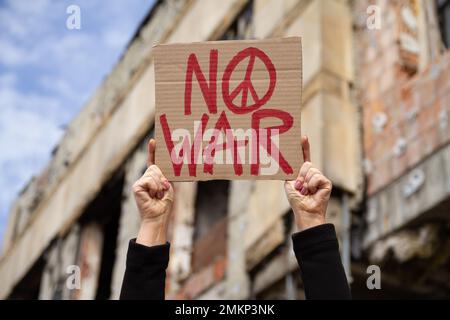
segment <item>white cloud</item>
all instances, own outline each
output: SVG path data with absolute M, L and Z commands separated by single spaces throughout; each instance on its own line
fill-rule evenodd
M 0 164 L 7 163 L 17 163 L 24 159 L 28 160 L 47 158 L 51 149 L 61 136 L 62 132 L 60 124 L 67 120 L 68 116 L 61 112 L 61 103 L 56 97 L 34 94 L 24 93 L 16 89 L 17 77 L 14 73 L 8 73 L 0 77 L 0 147 L 1 153 L 0 160 Z M 22 167 L 18 166 L 7 170 L 10 172 L 16 170 L 22 170 Z
M 31 1 L 27 0 L 8 0 L 7 3 L 11 10 L 19 13 L 28 14 L 40 14 L 44 12 L 49 9 L 50 1 L 48 0 L 35 0 Z
M 0 104 L 2 111 L 0 118 L 0 129 L 2 133 L 0 140 L 0 150 L 2 150 L 2 161 L 14 163 L 24 158 L 33 159 L 39 159 L 44 158 L 48 155 L 51 148 L 60 138 L 62 131 L 55 123 L 53 119 L 49 118 L 46 109 L 47 104 L 45 99 L 33 99 L 42 103 L 41 108 L 43 112 L 39 113 L 25 109 L 18 109 L 14 107 L 6 107 Z
M 53 122 L 56 126 L 60 125 L 69 120 L 71 112 L 64 111 L 61 106 L 61 102 L 57 97 L 31 93 L 25 93 L 18 90 L 13 86 L 7 86 L 0 87 L 0 117 L 4 122 L 6 118 L 14 119 L 12 115 L 16 113 L 19 115 L 23 112 L 27 112 L 36 114 L 42 117 L 43 116 Z M 5 135 L 4 128 L 0 126 L 0 130 L 3 136 Z M 0 80 L 1 81 L 5 82 L 9 80 L 7 78 Z M 4 154 L 2 151 L 2 157 Z
M 61 78 L 44 75 L 40 79 L 40 84 L 42 88 L 46 89 L 50 92 L 66 99 L 77 99 L 77 93 L 69 82 L 63 78 Z
M 2 28 L 3 32 L 8 33 L 14 36 L 18 37 L 22 37 L 26 35 L 28 30 L 27 29 L 21 21 L 20 21 L 14 16 L 3 10 L 0 10 L 0 27 Z
M 50 8 L 50 1 L 46 0 L 36 0 L 32 1 L 24 0 L 10 0 L 3 4 L 0 4 L 0 27 L 2 31 L 0 35 L 1 38 L 7 38 L 19 41 L 24 45 L 35 43 L 38 45 L 40 37 L 44 36 L 50 32 L 54 26 L 54 21 L 58 19 L 59 13 L 62 7 L 55 10 L 57 6 L 62 6 L 63 2 L 52 2 Z M 37 38 L 33 37 L 40 36 Z
M 2 40 L 0 38 L 0 63 L 10 67 L 18 66 L 27 62 L 28 60 L 27 52 L 23 48 L 19 47 L 8 41 Z
M 0 75 L 0 89 L 3 88 L 10 88 L 14 86 L 17 82 L 17 75 L 13 73 L 8 73 Z
M 0 244 L 7 221 L 7 216 L 10 206 L 16 195 L 24 186 L 27 180 L 42 169 L 43 165 L 48 161 L 51 149 L 60 138 L 63 131 L 58 127 L 58 123 L 55 118 L 62 117 L 58 111 L 58 101 L 51 97 L 24 94 L 14 88 L 17 77 L 13 74 L 7 74 L 0 77 L 0 148 L 1 152 L 0 159 L 0 207 Z
M 77 0 L 72 1 L 26 0 L 0 0 L 0 191 L 0 247 L 8 209 L 16 195 L 32 176 L 38 173 L 48 161 L 52 150 L 62 134 L 62 128 L 79 110 L 120 56 L 133 32 L 151 5 L 153 1 L 139 0 L 113 0 L 109 1 Z M 81 7 L 82 30 L 67 30 L 66 25 L 66 7 L 75 3 Z
M 108 29 L 103 35 L 103 40 L 107 46 L 111 47 L 112 48 L 123 48 L 124 46 L 127 42 L 129 38 L 129 34 L 128 34 L 122 30 Z

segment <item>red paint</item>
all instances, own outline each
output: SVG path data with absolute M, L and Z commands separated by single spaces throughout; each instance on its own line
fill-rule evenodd
M 160 122 L 162 129 L 167 149 L 170 156 L 174 148 L 174 144 L 171 137 L 171 131 L 167 121 L 167 118 L 165 114 L 160 116 Z M 192 143 L 191 147 L 190 158 L 190 162 L 188 165 L 189 172 L 189 176 L 196 177 L 196 170 L 197 166 L 195 162 L 195 157 L 200 151 L 193 148 L 195 147 L 199 148 L 201 146 L 198 144 Z M 193 139 L 198 139 L 199 133 L 204 131 L 208 122 L 209 118 L 207 114 L 203 114 L 201 119 L 202 127 L 200 132 L 200 130 L 195 133 L 195 138 Z M 183 162 L 177 164 L 172 162 L 175 177 L 176 176 L 180 176 L 183 164 Z M 179 158 L 184 156 L 183 152 L 184 148 L 182 148 L 178 154 Z M 184 143 L 189 143 L 185 138 Z
M 268 156 L 277 154 L 280 167 L 287 174 L 293 174 L 292 168 L 272 141 L 270 135 L 270 129 L 278 129 L 279 136 L 291 129 L 293 125 L 293 118 L 288 112 L 272 109 L 259 109 L 268 103 L 274 92 L 277 78 L 276 69 L 269 57 L 260 49 L 250 47 L 241 51 L 234 56 L 225 68 L 222 80 L 222 98 L 228 109 L 236 115 L 248 117 L 252 127 L 256 132 L 257 143 L 252 146 L 256 149 L 257 162 L 250 165 L 251 175 L 260 175 L 260 147 L 267 149 Z M 239 147 L 248 145 L 248 140 L 238 141 L 234 136 L 228 136 L 227 132 L 231 127 L 225 111 L 221 112 L 213 128 L 225 133 L 225 141 L 221 144 L 217 144 L 217 137 L 213 136 L 205 150 L 200 150 L 202 135 L 209 121 L 208 114 L 217 114 L 217 80 L 218 50 L 211 50 L 209 65 L 209 82 L 207 82 L 198 62 L 197 56 L 193 53 L 188 57 L 185 81 L 184 112 L 185 116 L 191 115 L 192 91 L 192 79 L 195 74 L 209 113 L 204 113 L 201 118 L 201 129 L 194 133 L 193 145 L 187 145 L 190 140 L 184 139 L 182 148 L 177 156 L 183 160 L 183 150 L 190 150 L 190 157 L 188 165 L 189 176 L 195 177 L 197 172 L 196 156 L 201 152 L 202 157 L 207 147 L 211 153 L 212 160 L 208 159 L 207 163 L 203 163 L 203 173 L 214 174 L 214 157 L 216 151 L 225 151 L 231 149 L 235 174 L 239 176 L 243 174 L 243 168 L 238 152 Z M 261 61 L 269 75 L 269 86 L 261 99 L 252 84 L 252 73 L 257 59 Z M 173 154 L 174 147 L 171 131 L 165 113 L 159 118 L 169 156 Z M 244 78 L 230 93 L 230 80 L 238 65 L 246 58 L 248 62 Z M 265 128 L 260 128 L 263 119 L 275 118 L 281 120 L 282 124 Z M 267 129 L 267 141 L 271 141 L 268 145 L 259 139 L 259 129 Z M 181 171 L 184 164 L 182 160 L 180 164 L 172 163 L 175 176 L 181 176 Z M 238 103 L 233 102 L 242 91 L 242 97 Z M 249 99 L 253 100 L 253 104 L 249 103 Z
M 233 57 L 225 69 L 222 81 L 222 91 L 223 99 L 227 107 L 235 114 L 245 114 L 250 113 L 258 109 L 262 106 L 266 104 L 271 97 L 274 91 L 276 83 L 276 69 L 269 57 L 262 51 L 256 48 L 251 47 L 241 51 Z M 259 58 L 263 63 L 269 74 L 269 86 L 267 91 L 264 96 L 260 99 L 254 88 L 251 80 L 251 76 L 256 58 Z M 247 66 L 246 73 L 244 80 L 230 93 L 230 80 L 233 73 L 237 66 L 246 58 L 249 58 L 249 62 Z M 240 105 L 234 104 L 234 100 L 242 90 L 242 97 Z M 248 92 L 252 97 L 254 104 L 248 105 Z
M 238 155 L 238 147 L 243 145 L 247 145 L 248 141 L 238 141 L 234 138 L 233 145 L 229 145 L 228 137 L 226 135 L 226 130 L 231 130 L 231 127 L 224 111 L 223 111 L 219 117 L 214 128 L 214 129 L 219 130 L 224 132 L 225 136 L 225 142 L 219 145 L 215 142 L 217 138 L 212 137 L 209 143 L 209 147 L 213 149 L 211 153 L 213 159 L 214 159 L 215 151 L 218 151 L 231 149 L 233 157 L 233 165 L 235 173 L 238 176 L 242 175 L 243 171 L 243 167 Z M 204 172 L 206 173 L 213 174 L 213 163 L 204 163 Z
M 259 132 L 261 120 L 269 118 L 277 118 L 282 120 L 283 124 L 278 126 L 271 126 L 264 129 L 268 129 L 267 133 L 267 137 L 268 141 L 271 141 L 270 136 L 270 129 L 278 129 L 280 135 L 288 131 L 293 125 L 293 118 L 290 114 L 286 112 L 281 110 L 269 109 L 265 109 L 256 111 L 252 115 L 252 128 Z M 279 152 L 279 164 L 282 170 L 287 174 L 292 174 L 293 170 L 282 154 L 276 146 L 271 143 L 267 149 L 268 156 Z M 258 149 L 256 153 L 258 159 L 256 164 L 251 164 L 251 174 L 256 176 L 259 175 L 260 164 L 259 155 L 259 147 L 264 145 L 259 139 L 259 133 L 258 136 L 258 144 L 257 142 Z
M 218 50 L 211 50 L 210 53 L 209 80 L 209 86 L 201 69 L 196 54 L 191 54 L 188 59 L 187 64 L 186 76 L 185 81 L 185 115 L 191 115 L 192 80 L 194 72 L 198 82 L 204 99 L 208 108 L 209 113 L 213 114 L 217 113 L 217 84 L 216 86 L 217 78 Z

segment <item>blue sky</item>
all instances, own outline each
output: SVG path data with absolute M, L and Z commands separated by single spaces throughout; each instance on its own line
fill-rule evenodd
M 64 128 L 79 111 L 118 60 L 137 27 L 153 4 L 153 0 L 86 0 L 82 1 L 50 0 L 0 0 L 0 248 L 2 242 L 10 206 L 20 190 L 25 186 L 32 176 L 38 174 L 50 158 L 50 153 L 62 135 Z M 65 11 L 69 5 L 78 5 L 81 13 L 81 30 L 69 30 L 66 26 L 66 21 L 69 16 Z

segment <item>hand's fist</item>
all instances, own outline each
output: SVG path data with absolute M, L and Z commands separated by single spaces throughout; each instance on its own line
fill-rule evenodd
M 155 144 L 155 140 L 151 139 L 148 146 L 148 158 L 147 162 L 148 168 L 141 178 L 134 183 L 133 188 L 134 195 L 138 209 L 139 210 L 142 222 L 152 221 L 160 219 L 165 215 L 168 216 L 172 207 L 174 195 L 173 187 L 165 177 L 159 168 L 154 164 Z
M 297 226 L 300 231 L 320 225 L 325 223 L 326 211 L 332 188 L 332 184 L 310 161 L 310 149 L 307 137 L 303 137 L 302 142 L 303 156 L 305 161 L 301 168 L 296 181 L 285 181 L 285 190 L 286 194 L 295 216 Z

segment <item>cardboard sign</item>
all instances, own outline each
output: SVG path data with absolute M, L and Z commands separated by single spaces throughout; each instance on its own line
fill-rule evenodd
M 155 135 L 157 143 L 156 154 L 156 163 L 170 181 L 187 181 L 221 179 L 245 179 L 284 180 L 296 177 L 302 162 L 300 122 L 302 69 L 301 64 L 301 39 L 297 37 L 258 41 L 224 41 L 183 44 L 157 45 L 154 49 L 156 100 Z

